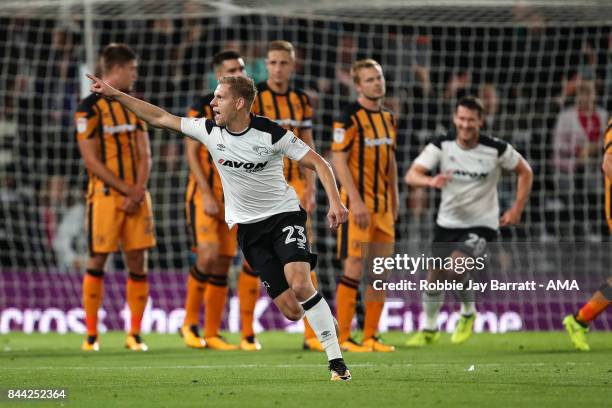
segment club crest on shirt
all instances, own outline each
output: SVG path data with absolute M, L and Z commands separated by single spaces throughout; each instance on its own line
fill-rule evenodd
M 259 156 L 269 155 L 272 153 L 264 146 L 254 146 L 253 149 Z
M 335 143 L 341 143 L 344 141 L 345 133 L 345 129 L 343 128 L 335 128 L 333 132 L 333 139 Z
M 78 118 L 76 122 L 77 131 L 80 133 L 82 133 L 86 131 L 87 127 L 87 119 L 83 117 L 82 118 Z

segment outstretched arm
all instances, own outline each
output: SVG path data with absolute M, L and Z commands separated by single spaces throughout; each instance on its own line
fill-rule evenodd
M 330 208 L 327 217 L 329 222 L 330 228 L 335 229 L 342 223 L 346 222 L 348 215 L 348 211 L 341 201 L 339 193 L 336 185 L 336 181 L 333 173 L 331 169 L 331 165 L 318 154 L 311 149 L 299 162 L 302 165 L 315 171 L 317 174 L 326 192 L 330 204 Z
M 181 132 L 181 118 L 171 114 L 156 106 L 133 97 L 114 88 L 95 76 L 87 73 L 87 77 L 93 81 L 90 90 L 94 93 L 114 99 L 133 112 L 140 118 L 155 127 L 171 130 L 177 132 Z

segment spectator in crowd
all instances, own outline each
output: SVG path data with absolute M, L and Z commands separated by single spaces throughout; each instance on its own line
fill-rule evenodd
M 63 208 L 52 244 L 57 264 L 58 270 L 67 272 L 72 271 L 77 271 L 81 272 L 85 270 L 87 259 L 87 243 L 86 234 L 84 228 L 86 215 L 86 211 L 79 192 L 70 191 L 66 207 Z
M 146 86 L 136 86 L 137 89 L 146 89 L 147 99 L 155 104 L 180 109 L 180 101 L 177 97 L 177 87 L 175 81 L 175 74 L 181 70 L 177 60 L 180 41 L 180 34 L 175 25 L 175 21 L 167 18 L 161 18 L 148 22 L 148 28 L 145 32 L 144 40 L 139 51 L 140 56 L 139 63 L 139 76 L 146 82 Z
M 67 183 L 65 178 L 60 175 L 55 175 L 48 178 L 47 182 L 41 192 L 40 197 L 39 218 L 42 237 L 41 238 L 46 249 L 44 257 L 53 256 L 51 249 L 54 245 L 54 241 L 57 235 L 57 227 L 60 221 L 64 208 L 67 192 Z
M 577 238 L 599 239 L 601 230 L 597 225 L 603 223 L 603 213 L 600 205 L 602 180 L 599 167 L 601 146 L 600 138 L 606 128 L 607 120 L 607 112 L 596 105 L 596 93 L 593 81 L 583 81 L 578 84 L 576 92 L 576 104 L 562 111 L 558 116 L 553 133 L 553 165 L 557 196 L 562 206 L 560 222 L 571 230 L 565 231 L 559 231 L 564 235 L 573 231 Z
M 339 88 L 335 92 L 336 95 L 340 95 L 344 98 L 348 98 L 352 99 L 356 97 L 353 87 L 353 81 L 351 73 L 351 64 L 355 61 L 357 53 L 357 47 L 355 39 L 352 35 L 342 35 L 339 40 L 337 55 L 338 55 L 335 68 L 335 78 L 336 84 Z

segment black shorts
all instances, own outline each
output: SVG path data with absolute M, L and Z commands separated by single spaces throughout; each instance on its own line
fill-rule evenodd
M 259 275 L 270 297 L 274 299 L 289 288 L 284 272 L 284 265 L 293 262 L 309 262 L 312 270 L 316 265 L 317 256 L 310 252 L 310 245 L 307 238 L 306 227 L 307 214 L 301 207 L 299 211 L 281 213 L 255 223 L 238 225 L 238 243 L 247 261 L 255 272 Z
M 474 257 L 482 256 L 486 252 L 488 243 L 496 241 L 498 234 L 496 230 L 486 227 L 477 227 L 452 229 L 441 227 L 436 224 L 434 230 L 434 234 L 432 246 L 432 255 L 436 257 L 446 257 L 456 250 L 460 251 L 469 256 Z

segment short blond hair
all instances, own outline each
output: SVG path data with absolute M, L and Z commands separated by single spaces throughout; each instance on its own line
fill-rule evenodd
M 374 59 L 362 59 L 362 60 L 355 61 L 351 67 L 351 75 L 355 84 L 359 84 L 359 73 L 362 69 L 371 68 L 378 68 L 382 69 L 381 65 Z
M 267 56 L 271 51 L 283 51 L 289 53 L 291 57 L 295 59 L 295 50 L 294 46 L 290 42 L 282 40 L 274 40 L 276 41 L 271 41 L 268 45 L 266 53 Z
M 245 99 L 247 110 L 250 111 L 255 98 L 257 94 L 257 89 L 254 83 L 253 79 L 247 77 L 239 76 L 224 76 L 219 79 L 217 83 L 228 85 L 232 94 L 236 98 L 241 98 Z

